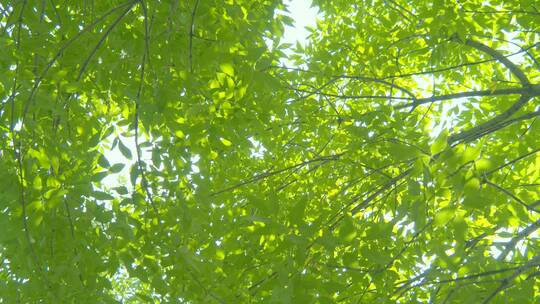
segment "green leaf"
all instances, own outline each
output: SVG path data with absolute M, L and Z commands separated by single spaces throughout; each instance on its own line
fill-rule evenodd
M 102 167 L 105 168 L 109 168 L 110 166 L 110 164 L 106 157 L 102 154 L 102 156 L 101 154 L 98 160 L 98 164 Z
M 220 138 L 221 143 L 225 146 L 228 147 L 230 147 L 232 144 L 232 142 L 224 138 Z
M 115 187 L 114 190 L 119 193 L 119 194 L 124 195 L 128 194 L 128 191 L 126 187 L 125 186 L 121 186 L 119 187 Z
M 127 158 L 128 159 L 132 159 L 132 154 L 130 150 L 127 146 L 126 147 L 120 139 L 118 142 L 118 145 L 119 149 L 123 156 Z
M 0 303 L 337 303 L 540 303 L 536 265 L 540 251 L 535 230 L 540 206 L 540 124 L 537 119 L 540 76 L 538 69 L 538 14 L 533 1 L 366 1 L 311 1 L 312 10 L 298 1 L 187 1 L 2 1 L 0 12 L 0 96 Z M 306 30 L 307 37 L 287 37 L 292 23 Z
M 347 216 L 344 220 L 343 224 L 340 228 L 339 233 L 340 239 L 341 239 L 345 242 L 349 242 L 353 240 L 356 237 L 357 233 L 355 227 L 354 227 L 352 218 L 348 217 Z
M 448 145 L 448 132 L 445 128 L 439 135 L 431 146 L 431 154 L 434 155 L 439 153 L 446 149 Z
M 220 68 L 222 72 L 230 76 L 234 76 L 234 69 L 232 65 L 233 64 L 228 63 L 224 63 L 220 65 Z
M 409 180 L 409 191 L 411 195 L 419 195 L 421 194 L 421 190 L 420 185 L 417 181 L 411 180 Z
M 119 163 L 115 164 L 109 168 L 109 171 L 112 173 L 117 173 L 121 171 L 122 171 L 125 166 L 125 164 L 124 164 Z
M 100 191 L 93 191 L 92 194 L 92 196 L 98 200 L 111 200 L 115 198 L 111 195 L 107 193 Z
M 131 167 L 130 172 L 130 180 L 132 185 L 135 186 L 137 185 L 137 179 L 139 175 L 139 171 L 138 166 L 137 164 L 133 164 Z

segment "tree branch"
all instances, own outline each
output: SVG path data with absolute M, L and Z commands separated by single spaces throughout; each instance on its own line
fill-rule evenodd
M 500 170 L 517 162 L 521 160 L 537 153 L 540 152 L 540 148 L 539 148 L 532 150 L 532 151 L 518 157 L 499 166 L 485 173 L 484 176 L 488 176 L 494 173 L 495 172 Z
M 401 105 L 396 106 L 396 109 L 401 109 L 411 107 L 416 107 L 423 104 L 431 103 L 439 101 L 449 100 L 458 98 L 473 97 L 491 96 L 512 95 L 521 95 L 526 94 L 530 96 L 540 96 L 540 85 L 535 85 L 528 88 L 507 88 L 495 90 L 485 90 L 462 92 L 445 95 L 435 96 L 430 97 L 426 98 L 421 98 L 417 99 L 413 102 Z
M 321 156 L 321 157 L 305 161 L 277 170 L 258 174 L 248 179 L 237 184 L 218 191 L 212 193 L 211 196 L 215 196 L 244 186 L 258 181 L 284 172 L 290 170 L 298 168 L 306 165 L 311 163 L 320 162 L 326 162 L 330 160 L 336 160 L 346 153 L 344 152 L 342 153 L 326 156 Z
M 532 208 L 522 200 L 508 190 L 486 179 L 485 181 L 484 179 L 484 183 L 495 188 L 504 193 L 510 197 L 528 210 L 530 211 L 534 211 L 535 212 L 540 213 L 540 211 L 537 210 Z
M 506 127 L 517 122 L 533 118 L 540 116 L 540 110 L 533 112 L 527 113 L 513 119 L 507 120 L 495 125 L 480 131 L 476 133 L 471 134 L 467 137 L 462 140 L 465 141 L 471 141 Z
M 496 289 L 484 299 L 481 303 L 482 304 L 486 304 L 492 300 L 498 293 L 512 285 L 511 282 L 522 273 L 532 267 L 537 266 L 537 264 L 536 263 L 540 261 L 540 255 L 537 255 L 537 256 L 530 260 L 525 264 L 517 269 L 513 274 L 506 278 L 502 280 L 498 288 Z
M 148 17 L 146 5 L 143 0 L 140 0 L 141 5 L 143 10 L 144 20 L 145 36 L 144 34 L 145 44 L 145 49 L 142 58 L 141 63 L 140 80 L 137 92 L 135 103 L 135 114 L 134 123 L 135 133 L 134 137 L 137 161 L 138 170 L 141 175 L 141 185 L 154 212 L 159 222 L 159 212 L 156 205 L 149 188 L 148 183 L 145 172 L 145 168 L 143 166 L 141 158 L 141 150 L 139 142 L 139 123 L 140 101 L 142 90 L 144 84 L 145 68 L 149 53 L 149 38 Z
M 534 232 L 540 228 L 540 219 L 538 219 L 538 220 L 528 226 L 524 229 L 517 233 L 517 235 L 512 238 L 507 244 L 506 242 L 505 248 L 497 258 L 499 260 L 504 260 L 509 253 L 513 250 L 519 241 L 527 237 Z
M 525 87 L 527 87 L 531 84 L 527 77 L 521 69 L 507 58 L 507 57 L 496 50 L 489 47 L 479 42 L 475 41 L 471 39 L 466 39 L 465 44 L 483 52 L 489 55 L 501 63 L 511 71 L 521 83 Z
M 195 17 L 197 9 L 199 4 L 199 0 L 196 0 L 194 7 L 191 14 L 191 19 L 189 31 L 189 52 L 188 50 L 189 56 L 189 66 L 190 72 L 193 72 L 192 52 L 193 46 L 194 31 L 195 23 Z
M 480 137 L 474 135 L 484 134 L 488 134 L 485 132 L 503 122 L 514 114 L 530 100 L 530 96 L 524 93 L 517 102 L 504 112 L 487 121 L 468 130 L 463 131 L 459 133 L 453 134 L 448 137 L 448 144 L 452 145 L 459 142 L 469 138 L 470 137 L 475 138 L 475 139 Z
M 53 57 L 47 64 L 39 76 L 34 81 L 34 83 L 29 95 L 24 105 L 23 115 L 21 120 L 24 124 L 25 117 L 29 110 L 30 105 L 33 100 L 38 89 L 48 72 L 53 66 L 56 61 L 61 57 L 64 52 L 68 47 L 85 33 L 89 31 L 113 13 L 122 8 L 129 5 L 133 5 L 134 1 L 129 1 L 111 9 L 87 26 L 85 27 L 71 38 L 66 41 L 58 50 Z
M 99 48 L 103 43 L 108 36 L 112 31 L 126 15 L 130 12 L 133 7 L 138 1 L 133 1 L 111 25 L 105 32 L 99 40 L 98 42 L 87 57 L 83 63 L 76 79 L 79 81 L 84 73 L 90 61 Z
M 527 77 L 522 70 L 501 53 L 483 44 L 470 39 L 466 39 L 465 44 L 477 49 L 489 55 L 501 63 L 511 71 L 519 80 L 524 88 L 529 89 L 521 95 L 520 99 L 504 112 L 490 120 L 465 131 L 452 135 L 448 137 L 448 144 L 450 145 L 471 137 L 474 138 L 479 138 L 479 135 L 484 135 L 492 132 L 489 130 L 504 122 L 504 120 L 509 118 L 523 107 L 531 98 L 531 92 L 537 93 L 539 89 L 537 84 L 531 87 L 531 84 Z M 455 40 L 459 38 L 454 38 Z
M 371 77 L 357 76 L 341 75 L 343 76 L 339 76 L 340 78 L 351 79 L 362 81 L 367 81 L 371 82 L 380 83 L 396 89 L 401 91 L 407 95 L 411 97 L 411 99 L 415 100 L 417 99 L 415 95 L 411 92 L 403 87 L 399 86 L 392 82 L 384 81 L 386 80 Z

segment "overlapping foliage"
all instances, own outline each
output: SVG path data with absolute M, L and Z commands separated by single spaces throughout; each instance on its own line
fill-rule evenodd
M 278 12 L 286 7 L 278 1 L 229 0 L 155 1 L 21 1 L 1 1 L 0 149 L 0 303 L 432 303 L 534 303 L 540 301 L 538 229 L 540 225 L 540 124 L 535 120 L 540 114 L 540 6 L 534 1 L 441 1 L 351 0 L 313 1 L 323 13 L 306 46 L 279 44 L 285 25 L 292 21 Z M 110 150 L 119 150 L 125 159 L 112 158 Z M 286 48 L 295 51 L 284 61 Z

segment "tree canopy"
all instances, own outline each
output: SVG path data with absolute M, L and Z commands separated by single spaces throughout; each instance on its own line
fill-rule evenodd
M 0 303 L 540 303 L 540 121 L 540 4 L 533 0 L 468 0 L 452 1 L 354 0 L 312 1 L 321 13 L 305 45 L 280 42 L 286 27 L 294 23 L 279 0 L 93 1 L 1 1 L 0 6 L 0 228 Z

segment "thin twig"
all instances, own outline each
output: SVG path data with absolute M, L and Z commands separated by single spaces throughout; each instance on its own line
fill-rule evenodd
M 121 15 L 116 18 L 116 19 L 100 38 L 98 42 L 91 51 L 83 63 L 77 76 L 76 80 L 79 81 L 84 73 L 89 63 L 94 55 L 105 40 L 112 31 L 119 23 L 131 10 L 134 6 L 140 0 L 136 0 L 131 2 Z
M 485 298 L 481 303 L 482 304 L 486 304 L 492 300 L 497 294 L 503 290 L 508 288 L 512 285 L 512 281 L 522 273 L 535 266 L 537 266 L 537 262 L 540 261 L 540 255 L 537 255 L 537 256 L 533 258 L 528 262 L 522 266 L 517 269 L 513 274 L 508 277 L 504 278 L 501 282 L 498 288 L 496 289 Z
M 486 180 L 483 181 L 488 185 L 493 187 L 504 193 L 510 197 L 521 205 L 525 207 L 527 210 L 532 211 L 539 213 L 540 213 L 540 211 L 537 210 L 532 208 L 522 200 L 513 194 L 513 193 L 506 189 L 486 179 Z
M 135 2 L 131 1 L 120 5 L 108 11 L 99 18 L 80 31 L 71 38 L 64 43 L 58 50 L 51 60 L 47 64 L 37 79 L 35 79 L 34 84 L 26 101 L 24 107 L 23 114 L 21 120 L 24 125 L 25 116 L 26 116 L 29 110 L 30 105 L 34 98 L 37 91 L 43 80 L 56 61 L 61 57 L 64 51 L 85 33 L 89 31 L 93 28 L 98 24 L 104 20 L 110 15 L 120 9 Z
M 195 20 L 196 13 L 199 3 L 200 0 L 196 0 L 194 7 L 191 14 L 191 19 L 189 31 L 189 52 L 188 50 L 189 56 L 189 67 L 191 74 L 193 71 L 193 43 L 195 22 Z
M 141 158 L 141 150 L 139 142 L 139 124 L 140 102 L 142 91 L 144 84 L 144 80 L 146 63 L 149 52 L 149 38 L 148 17 L 146 5 L 144 0 L 139 0 L 143 11 L 144 18 L 145 36 L 145 49 L 142 58 L 140 68 L 140 80 L 136 96 L 135 104 L 135 108 L 134 127 L 135 131 L 134 137 L 137 161 L 138 171 L 141 176 L 141 185 L 146 194 L 147 198 L 150 203 L 153 210 L 160 223 L 159 212 L 156 205 L 152 195 L 149 189 L 149 187 L 145 172 L 145 168 L 143 166 Z
M 453 99 L 469 97 L 497 96 L 506 95 L 521 95 L 526 94 L 530 96 L 540 96 L 540 85 L 538 85 L 528 88 L 509 88 L 494 90 L 486 90 L 472 91 L 462 92 L 425 98 L 420 98 L 410 103 L 405 104 L 396 106 L 396 109 L 401 109 L 411 107 L 416 107 L 423 104 L 432 103 L 439 101 L 449 100 Z

